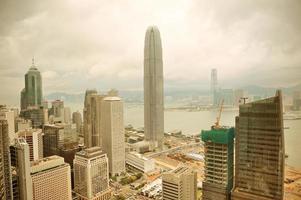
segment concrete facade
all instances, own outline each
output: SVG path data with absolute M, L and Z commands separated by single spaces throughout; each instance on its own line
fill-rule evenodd
M 111 175 L 119 174 L 125 171 L 125 138 L 124 127 L 123 106 L 123 102 L 119 97 L 115 96 L 111 96 L 104 98 L 101 104 L 101 118 L 102 146 L 103 150 L 107 153 L 109 161 L 109 171 Z
M 49 156 L 51 157 L 44 158 L 40 160 L 31 162 L 31 173 L 33 193 L 33 200 L 39 200 L 43 199 L 52 200 L 72 200 L 71 189 L 71 178 L 70 165 L 65 163 L 63 158 L 58 156 Z

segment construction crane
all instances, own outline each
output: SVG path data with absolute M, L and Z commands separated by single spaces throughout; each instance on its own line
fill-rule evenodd
M 217 118 L 215 124 L 213 125 L 213 129 L 218 129 L 222 126 L 220 126 L 220 121 L 223 108 L 224 100 L 225 99 L 222 99 L 219 108 L 220 106 Z

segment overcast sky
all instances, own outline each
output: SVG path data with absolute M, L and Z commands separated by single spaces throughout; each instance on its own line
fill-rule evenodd
M 224 87 L 236 87 L 253 84 L 265 86 L 288 86 L 300 83 L 301 73 L 301 0 L 295 0 L 154 0 L 28 0 L 24 1 L 10 0 L 0 0 L 0 103 L 18 102 L 20 92 L 24 85 L 24 75 L 31 65 L 31 57 L 35 56 L 36 64 L 42 73 L 44 93 L 48 94 L 57 91 L 76 93 L 84 92 L 85 88 L 95 88 L 101 90 L 109 88 L 116 88 L 122 90 L 134 90 L 143 88 L 143 48 L 145 31 L 149 25 L 157 25 L 161 33 L 163 49 L 165 88 L 205 88 L 209 86 L 211 68 L 217 68 L 219 82 Z

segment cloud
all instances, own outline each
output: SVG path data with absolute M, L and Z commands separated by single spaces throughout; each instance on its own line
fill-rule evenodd
M 130 0 L 118 1 L 92 0 L 88 2 L 83 0 L 69 0 L 65 1 L 55 0 L 29 0 L 25 2 L 14 0 L 0 0 L 0 77 L 3 84 L 8 85 L 10 80 L 17 83 L 3 89 L 3 93 L 10 98 L 18 93 L 24 86 L 24 75 L 30 66 L 32 56 L 36 57 L 36 64 L 43 75 L 44 94 L 56 91 L 80 92 L 88 88 L 95 88 L 103 90 L 112 87 L 120 89 L 135 88 L 143 88 L 143 52 L 144 36 L 147 26 L 155 24 L 159 27 L 162 39 L 164 64 L 165 86 L 180 87 L 184 84 L 188 87 L 198 85 L 209 85 L 210 68 L 217 68 L 219 80 L 226 86 L 251 84 L 274 85 L 284 85 L 296 83 L 300 80 L 296 74 L 300 73 L 301 58 L 301 25 L 299 20 L 301 16 L 301 2 L 297 0 L 248 0 L 244 1 L 236 0 L 225 1 L 221 0 L 208 1 L 204 0 L 144 0 Z M 3 94 L 0 99 L 6 100 Z M 290 66 L 291 70 L 285 71 Z

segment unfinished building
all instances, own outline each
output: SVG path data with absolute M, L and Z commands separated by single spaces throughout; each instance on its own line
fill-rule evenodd
M 233 184 L 233 172 L 234 136 L 234 128 L 218 127 L 218 128 L 212 126 L 212 130 L 207 131 L 203 130 L 201 136 L 204 143 L 205 164 L 205 168 L 203 185 L 203 189 L 202 200 L 226 200 L 230 199 L 230 195 Z
M 234 188 L 232 192 L 232 200 L 282 200 L 284 195 L 283 187 L 284 181 L 284 158 L 285 154 L 284 147 L 283 120 L 282 98 L 281 91 L 277 91 L 276 95 L 270 98 L 241 105 L 239 109 L 239 115 L 236 120 L 235 169 L 235 177 Z

